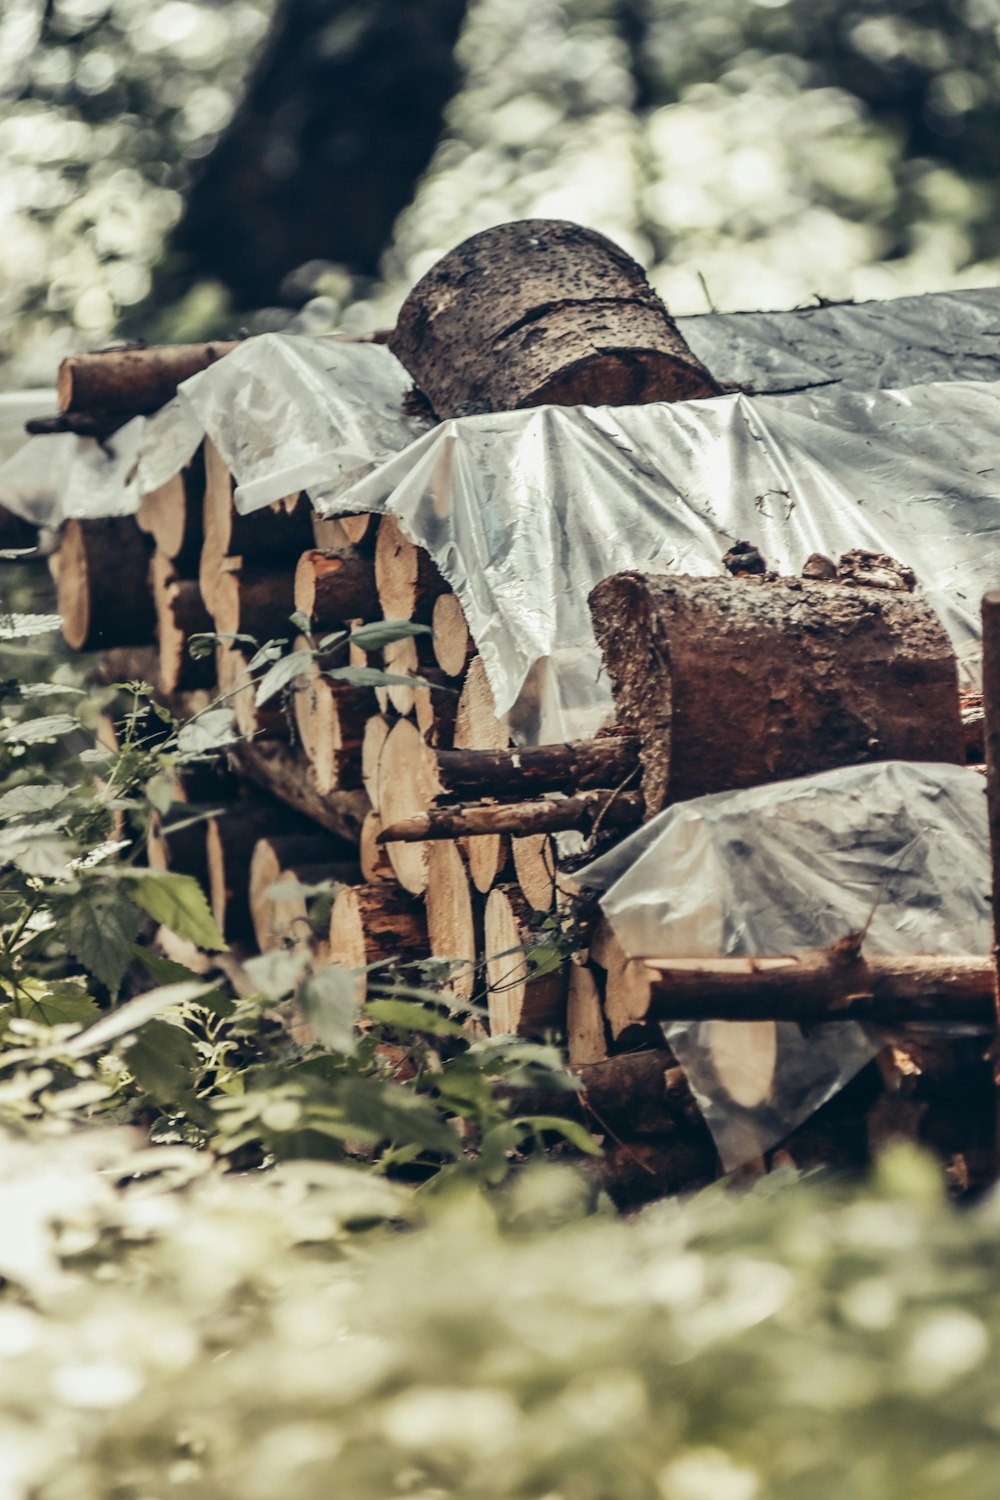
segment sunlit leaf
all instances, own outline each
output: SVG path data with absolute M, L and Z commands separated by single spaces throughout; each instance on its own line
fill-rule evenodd
M 71 901 L 60 930 L 69 950 L 85 968 L 115 994 L 132 959 L 133 943 L 142 921 L 142 913 L 118 884 L 83 887 Z
M 0 742 L 26 744 L 52 741 L 79 728 L 79 720 L 65 713 L 33 719 L 10 727 L 0 734 Z
M 255 700 L 256 706 L 260 707 L 299 677 L 309 672 L 313 664 L 313 655 L 310 651 L 298 650 L 274 662 L 257 685 Z
M 54 631 L 60 628 L 62 621 L 60 615 L 48 614 L 1 613 L 0 618 L 0 640 L 12 640 L 29 638 Z
M 382 620 L 362 625 L 354 629 L 350 635 L 350 642 L 368 652 L 380 649 L 401 639 L 432 634 L 430 626 L 406 620 Z
M 177 935 L 209 951 L 223 951 L 226 945 L 209 907 L 203 889 L 194 877 L 177 873 L 146 870 L 122 870 L 121 875 L 127 882 L 128 894 L 134 902 L 158 922 Z
M 298 998 L 304 1017 L 320 1043 L 334 1051 L 350 1055 L 356 1050 L 359 1003 L 357 974 L 354 970 L 335 965 L 329 965 L 307 979 L 299 989 Z
M 57 784 L 25 784 L 12 789 L 0 797 L 0 821 L 50 811 L 68 796 L 68 788 Z

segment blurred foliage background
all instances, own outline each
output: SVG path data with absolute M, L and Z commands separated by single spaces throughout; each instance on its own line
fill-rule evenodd
M 1000 269 L 1000 0 L 420 0 L 3 0 L 0 28 L 0 385 L 48 383 L 62 354 L 120 336 L 180 339 L 290 325 L 307 331 L 386 325 L 412 281 L 458 240 L 498 220 L 531 215 L 572 217 L 606 232 L 638 256 L 674 312 L 790 306 L 815 298 L 878 297 L 996 282 Z

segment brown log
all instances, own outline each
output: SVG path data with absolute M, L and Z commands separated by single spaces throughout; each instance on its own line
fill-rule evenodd
M 387 825 L 411 817 L 425 810 L 441 788 L 437 779 L 435 757 L 412 722 L 406 719 L 399 719 L 385 739 L 379 758 L 377 807 L 382 819 Z M 388 845 L 389 857 L 401 885 L 412 894 L 421 894 L 427 889 L 429 850 L 427 844 L 419 840 L 391 844 L 383 835 L 380 840 Z
M 295 681 L 293 699 L 295 720 L 302 746 L 312 766 L 316 787 L 324 793 L 337 787 L 355 788 L 361 785 L 363 739 L 373 700 L 372 690 L 334 681 L 323 675 L 319 663 L 314 660 L 308 673 Z M 307 648 L 308 643 L 301 637 L 296 643 L 297 650 Z
M 902 759 L 959 763 L 964 760 L 954 653 L 939 621 L 924 601 L 908 593 L 790 579 L 662 577 L 625 572 L 601 582 L 590 595 L 591 613 L 614 689 L 620 724 L 640 737 L 646 816 L 654 815 L 665 803 L 873 760 Z
M 234 480 L 225 462 L 213 443 L 206 437 L 203 444 L 205 479 L 202 509 L 202 548 L 199 561 L 199 585 L 205 605 L 211 612 L 219 577 L 225 571 L 228 552 L 229 523 L 228 518 L 233 510 Z
M 152 869 L 192 876 L 207 887 L 208 873 L 206 842 L 206 815 L 211 809 L 198 807 L 187 802 L 173 804 L 166 814 L 152 813 L 147 830 L 146 851 L 148 865 Z
M 992 958 L 984 956 L 921 955 L 901 957 L 861 956 L 853 944 L 846 944 L 793 957 L 645 960 L 650 986 L 649 1015 L 657 1020 L 792 1021 L 810 1025 L 852 1020 L 881 1025 L 966 1023 L 991 1028 L 994 1019 Z
M 435 601 L 432 613 L 432 638 L 434 654 L 439 666 L 449 677 L 463 677 L 475 650 L 458 595 L 449 592 L 440 595 Z
M 175 396 L 178 385 L 239 346 L 235 340 L 201 344 L 123 348 L 70 357 L 62 361 L 57 375 L 57 397 L 60 412 L 149 414 L 156 411 Z
M 390 731 L 390 725 L 383 715 L 374 715 L 366 722 L 362 747 L 362 783 L 375 811 L 380 812 L 378 782 L 380 760 L 383 747 Z
M 439 775 L 446 793 L 455 799 L 495 797 L 521 801 L 537 793 L 572 792 L 620 786 L 639 770 L 639 740 L 633 736 L 610 735 L 577 742 L 480 750 L 459 748 L 437 752 Z
M 523 836 L 579 829 L 590 837 L 595 831 L 627 830 L 642 822 L 643 804 L 640 793 L 594 791 L 567 798 L 538 798 L 522 803 L 469 803 L 431 808 L 391 823 L 383 808 L 384 828 L 379 840 L 384 843 L 414 844 L 442 839 L 498 838 L 505 833 Z
M 188 465 L 163 485 L 145 494 L 142 498 L 136 518 L 139 527 L 153 538 L 157 552 L 174 562 L 179 574 L 184 577 L 193 577 L 197 575 L 203 539 L 203 520 L 205 485 L 205 461 L 204 446 L 199 446 Z
M 555 899 L 555 880 L 556 860 L 555 847 L 550 834 L 541 833 L 511 838 L 511 849 L 516 878 L 522 892 L 531 907 L 537 911 L 547 912 L 552 909 Z
M 407 538 L 394 515 L 386 515 L 380 520 L 375 549 L 375 578 L 381 613 L 386 620 L 404 620 L 430 624 L 435 600 L 447 587 L 430 555 Z
M 506 748 L 510 739 L 508 718 L 497 715 L 494 697 L 482 659 L 476 655 L 470 663 L 457 706 L 453 741 L 455 754 L 465 751 L 498 751 Z M 488 892 L 497 880 L 504 861 L 504 851 L 501 845 L 501 830 L 484 829 L 482 837 L 469 840 L 463 844 L 473 882 L 479 891 Z
M 604 1011 L 612 1040 L 617 1041 L 633 1026 L 644 1026 L 650 1014 L 650 979 L 645 965 L 628 957 L 607 921 L 602 918 L 595 926 L 590 943 L 590 958 L 605 972 L 604 995 Z
M 452 843 L 438 843 L 430 851 L 428 861 L 428 880 L 426 896 L 426 914 L 430 953 L 435 958 L 449 961 L 452 966 L 443 987 L 459 1000 L 470 1001 L 476 989 L 476 961 L 477 949 L 475 916 L 468 872 L 458 848 Z
M 369 809 L 368 799 L 363 790 L 336 790 L 324 796 L 318 792 L 311 778 L 309 764 L 304 755 L 277 741 L 265 740 L 253 743 L 242 742 L 229 748 L 227 754 L 230 763 L 236 772 L 316 823 L 351 843 L 357 844 L 364 818 Z
M 293 888 L 298 884 L 309 885 L 331 880 L 335 884 L 356 881 L 359 873 L 357 864 L 345 856 L 346 851 L 341 841 L 314 834 L 260 838 L 256 843 L 250 865 L 249 902 L 255 935 L 261 951 L 282 947 L 315 946 L 316 937 L 308 917 L 307 899 L 304 893 Z M 291 887 L 286 891 L 273 889 L 282 886 Z
M 484 937 L 490 1029 L 492 1035 L 540 1035 L 549 1030 L 565 1030 L 567 976 L 565 963 L 550 973 L 536 975 L 530 952 L 538 937 L 531 921 L 533 913 L 515 885 L 499 885 L 489 893 L 484 914 Z
M 571 1068 L 599 1062 L 607 1058 L 607 1046 L 602 999 L 594 971 L 587 966 L 571 963 L 568 970 L 568 983 L 566 1025 L 566 1040 L 568 1060 Z
M 371 512 L 339 517 L 339 521 L 348 542 L 359 551 L 369 556 L 374 555 L 379 519 L 378 514 Z
M 133 417 L 131 413 L 61 413 L 28 419 L 23 426 L 28 436 L 39 436 L 68 434 L 91 439 L 103 444 Z
M 159 683 L 163 693 L 170 697 L 180 691 L 210 686 L 216 678 L 213 657 L 192 657 L 189 647 L 192 636 L 212 631 L 213 623 L 204 606 L 196 579 L 180 577 L 175 564 L 163 553 L 154 554 L 151 575 L 159 650 Z
M 404 963 L 424 959 L 429 951 L 425 918 L 420 906 L 396 887 L 386 884 L 344 887 L 337 893 L 331 912 L 328 941 L 330 962 L 363 971 L 369 964 L 396 961 Z M 364 972 L 358 972 L 358 999 L 363 1001 L 367 991 L 367 977 Z
M 395 884 L 395 875 L 386 849 L 376 841 L 381 830 L 381 821 L 376 811 L 370 811 L 366 817 L 361 829 L 359 853 L 362 877 L 365 883 L 391 882 Z
M 593 231 L 565 221 L 536 219 L 501 225 L 471 237 L 439 261 L 410 292 L 388 343 L 441 419 L 476 411 L 508 410 L 545 404 L 631 404 L 718 395 L 719 386 L 691 352 L 639 266 L 614 243 Z
M 261 644 L 273 639 L 287 639 L 291 632 L 290 618 L 294 610 L 293 579 L 290 570 L 231 559 L 232 567 L 223 569 L 216 578 L 209 607 L 218 633 L 222 636 L 249 635 Z
M 294 575 L 294 607 L 308 618 L 316 630 L 332 629 L 355 617 L 371 621 L 379 616 L 379 606 L 372 558 L 347 546 L 339 550 L 307 550 L 301 554 Z
M 117 647 L 103 650 L 86 673 L 85 682 L 90 686 L 102 686 L 135 681 L 145 683 L 155 692 L 159 691 L 159 650 L 153 643 L 134 646 Z
M 155 611 L 148 578 L 150 551 L 148 539 L 140 532 L 133 516 L 90 520 L 69 520 L 62 531 L 57 582 L 58 609 L 63 621 L 63 636 L 72 650 L 91 650 L 108 647 L 140 645 L 152 640 L 155 628 Z
M 612 1140 L 607 1143 L 601 1156 L 586 1163 L 584 1169 L 593 1176 L 620 1212 L 634 1211 L 646 1204 L 706 1185 L 717 1176 L 717 1159 L 713 1143 L 707 1131 L 699 1136 L 681 1140 Z

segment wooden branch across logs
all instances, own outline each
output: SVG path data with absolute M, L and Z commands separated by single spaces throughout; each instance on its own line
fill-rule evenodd
M 543 797 L 516 803 L 479 802 L 432 808 L 385 827 L 376 840 L 379 844 L 406 843 L 504 834 L 527 835 L 574 830 L 590 835 L 599 827 L 617 831 L 632 829 L 642 821 L 643 805 L 641 793 L 603 789 L 561 798 Z
M 638 770 L 639 741 L 633 736 L 610 735 L 590 740 L 495 750 L 437 750 L 438 775 L 446 792 L 454 798 L 500 798 L 523 801 L 529 793 L 575 792 L 619 786 Z
M 969 1024 L 992 1030 L 994 1023 L 993 994 L 993 962 L 991 956 L 861 956 L 852 944 L 793 957 L 671 960 L 645 960 L 645 968 L 650 982 L 648 1018 L 659 1020 L 791 1021 L 811 1025 L 849 1020 L 889 1026 L 904 1024 Z

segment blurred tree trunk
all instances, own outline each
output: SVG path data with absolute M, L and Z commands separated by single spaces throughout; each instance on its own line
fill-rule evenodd
M 173 265 L 163 278 L 163 290 L 174 296 L 202 277 L 223 281 L 239 307 L 256 307 L 279 300 L 281 284 L 290 271 L 314 259 L 337 262 L 360 274 L 374 274 L 398 213 L 410 200 L 441 133 L 444 111 L 460 79 L 454 51 L 468 0 L 279 0 L 268 39 L 248 82 L 243 102 L 194 182 L 170 246 Z

